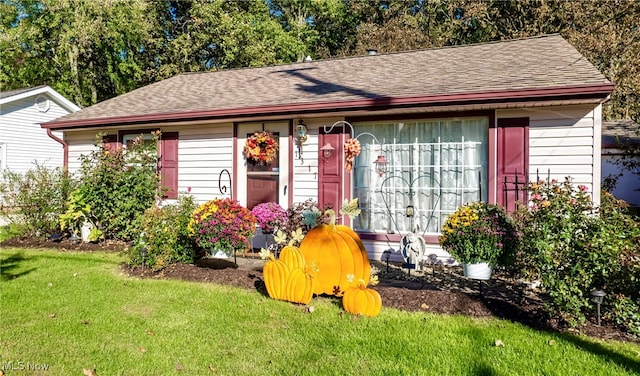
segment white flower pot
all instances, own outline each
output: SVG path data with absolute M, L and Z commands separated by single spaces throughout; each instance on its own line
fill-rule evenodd
M 476 264 L 463 264 L 463 272 L 464 276 L 472 279 L 485 280 L 490 280 L 492 273 L 492 268 L 489 264 L 485 263 L 478 263 Z
M 212 258 L 216 258 L 227 259 L 231 257 L 232 253 L 223 251 L 223 250 L 216 249 L 211 251 L 211 256 Z
M 91 233 L 91 231 L 94 227 L 92 223 L 85 221 L 82 226 L 81 229 L 81 237 L 84 242 L 89 242 L 89 238 Z

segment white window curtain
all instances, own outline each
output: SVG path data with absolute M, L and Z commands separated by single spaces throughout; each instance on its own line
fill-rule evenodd
M 362 146 L 361 154 L 355 159 L 353 196 L 358 198 L 362 213 L 354 222 L 354 227 L 361 231 L 385 233 L 405 233 L 411 231 L 422 233 L 439 233 L 446 217 L 464 203 L 486 199 L 487 194 L 488 136 L 488 118 L 445 119 L 390 123 L 354 124 L 355 133 Z M 388 171 L 381 176 L 376 173 L 374 161 L 382 154 L 389 162 Z M 414 206 L 415 217 L 406 217 L 407 206 Z

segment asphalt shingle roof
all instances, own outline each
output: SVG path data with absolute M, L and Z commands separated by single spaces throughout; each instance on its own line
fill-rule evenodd
M 36 90 L 45 86 L 46 85 L 41 85 L 41 86 L 25 88 L 17 89 L 6 91 L 4 91 L 0 92 L 0 99 L 8 98 L 9 97 Z
M 186 113 L 252 108 L 309 104 L 318 105 L 367 99 L 401 98 L 472 93 L 488 93 L 500 91 L 543 89 L 611 84 L 608 80 L 574 48 L 558 34 L 525 39 L 461 46 L 296 63 L 267 67 L 235 69 L 210 72 L 181 74 L 102 102 L 56 120 L 61 122 L 155 115 Z

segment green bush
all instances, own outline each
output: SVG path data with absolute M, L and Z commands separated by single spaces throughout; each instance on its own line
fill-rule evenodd
M 96 227 L 95 223 L 95 219 L 91 213 L 91 207 L 86 202 L 80 191 L 76 189 L 69 194 L 69 197 L 66 203 L 67 210 L 59 216 L 60 230 L 76 237 L 80 237 L 82 227 L 85 223 L 89 223 L 92 226 L 87 240 L 93 242 L 103 240 L 103 235 L 101 230 Z
M 634 335 L 640 338 L 640 224 L 629 213 L 628 206 L 623 200 L 619 200 L 607 192 L 603 192 L 601 197 L 600 216 L 603 222 L 600 239 L 595 245 L 600 248 L 607 249 L 615 249 L 617 258 L 610 268 L 610 274 L 606 276 L 602 284 L 604 290 L 610 292 L 604 301 L 605 319 Z
M 36 164 L 34 168 L 23 174 L 4 170 L 0 184 L 0 197 L 2 210 L 7 216 L 11 222 L 24 231 L 21 235 L 45 237 L 53 233 L 59 232 L 58 219 L 60 214 L 65 211 L 65 202 L 71 189 L 72 183 L 65 172 L 60 168 L 50 169 Z
M 192 195 L 181 195 L 176 203 L 162 206 L 154 205 L 145 211 L 140 220 L 140 227 L 142 231 L 137 241 L 129 251 L 129 266 L 142 266 L 142 249 L 146 249 L 146 255 L 144 261 L 145 266 L 158 270 L 177 262 L 191 263 L 194 259 L 194 243 L 189 235 L 188 226 L 192 214 L 196 207 Z
M 596 248 L 608 250 L 615 253 L 616 259 L 609 274 L 601 284 L 606 289 L 620 293 L 637 300 L 640 299 L 640 223 L 630 215 L 627 204 L 622 200 L 617 199 L 606 191 L 601 194 L 600 218 L 603 220 L 599 238 L 593 244 Z
M 92 214 L 96 220 L 96 224 L 103 233 L 106 239 L 114 239 L 128 241 L 135 239 L 140 232 L 139 225 L 139 218 L 147 208 L 151 207 L 159 196 L 159 178 L 157 170 L 157 142 L 159 134 L 155 132 L 152 142 L 144 142 L 143 138 L 139 137 L 125 148 L 108 148 L 101 142 L 102 136 L 98 134 L 97 147 L 91 154 L 81 156 L 81 166 L 78 177 L 79 181 L 78 188 L 85 202 L 90 206 Z
M 543 289 L 547 296 L 545 305 L 549 312 L 563 319 L 572 326 L 584 322 L 586 312 L 591 309 L 590 292 L 595 288 L 601 288 L 602 277 L 607 274 L 610 263 L 616 259 L 611 253 L 598 251 L 590 244 L 601 228 L 599 219 L 594 215 L 594 208 L 584 186 L 575 187 L 568 177 L 562 184 L 555 181 L 533 183 L 529 185 L 530 207 L 518 216 L 523 237 L 520 262 L 529 277 L 540 278 Z
M 640 338 L 640 299 L 633 299 L 622 294 L 616 294 L 610 297 L 606 297 L 604 319 L 614 323 L 619 327 L 637 337 Z
M 518 258 L 519 271 L 528 278 L 539 278 L 542 283 L 546 308 L 553 315 L 574 326 L 585 321 L 587 315 L 593 315 L 594 305 L 589 294 L 596 289 L 603 289 L 609 296 L 625 293 L 634 300 L 638 295 L 638 259 L 628 255 L 637 255 L 639 240 L 638 224 L 624 212 L 620 203 L 608 194 L 603 193 L 599 214 L 583 186 L 574 186 L 568 177 L 562 184 L 556 181 L 534 183 L 529 185 L 530 205 L 515 214 L 523 239 Z

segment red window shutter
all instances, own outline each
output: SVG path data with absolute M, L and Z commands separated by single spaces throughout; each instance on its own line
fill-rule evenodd
M 170 199 L 176 199 L 178 195 L 178 132 L 166 132 L 161 134 L 161 138 L 159 144 L 160 170 L 161 178 L 161 184 L 166 190 L 163 197 Z
M 335 147 L 333 154 L 329 159 L 325 161 L 320 150 L 318 156 L 319 163 L 318 188 L 318 201 L 319 207 L 322 211 L 327 207 L 332 207 L 337 213 L 344 199 L 350 191 L 351 179 L 351 174 L 345 171 L 344 166 L 344 155 L 343 148 L 344 140 L 348 138 L 348 135 L 343 128 L 336 128 L 333 132 L 328 134 L 322 133 L 319 136 L 319 145 L 324 145 L 328 142 Z M 343 215 L 340 223 L 349 225 L 349 217 Z
M 104 148 L 107 150 L 115 150 L 117 149 L 119 145 L 118 140 L 118 135 L 105 135 L 102 140 Z
M 514 211 L 517 207 L 517 203 L 526 203 L 527 199 L 525 189 L 528 183 L 529 135 L 529 118 L 502 118 L 498 120 L 498 131 L 497 148 L 498 152 L 497 165 L 497 202 L 502 205 L 510 211 Z

